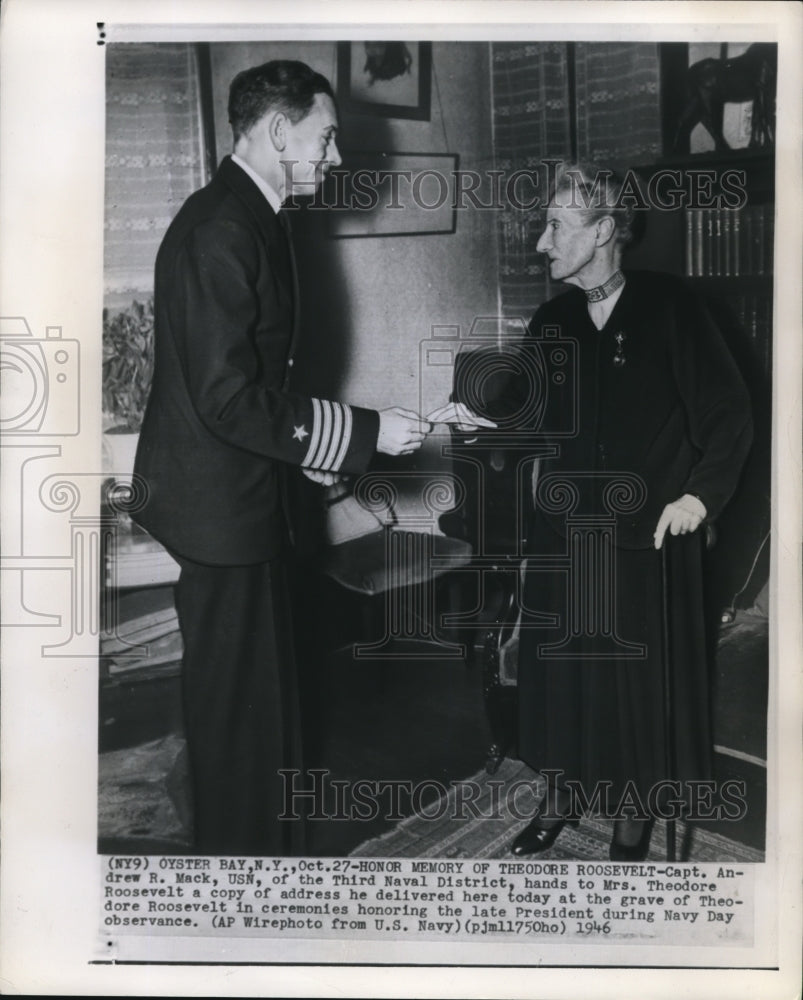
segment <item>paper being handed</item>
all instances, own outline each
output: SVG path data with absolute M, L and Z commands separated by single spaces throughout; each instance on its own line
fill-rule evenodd
M 490 420 L 474 413 L 467 408 L 465 404 L 452 402 L 438 408 L 428 414 L 427 419 L 432 424 L 440 423 L 456 425 L 460 431 L 468 432 L 481 428 L 496 428 L 497 424 Z

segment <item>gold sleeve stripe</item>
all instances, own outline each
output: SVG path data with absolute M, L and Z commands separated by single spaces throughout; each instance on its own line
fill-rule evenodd
M 347 405 L 343 405 L 344 419 L 344 424 L 342 436 L 339 448 L 332 466 L 332 471 L 339 471 L 344 460 L 351 439 L 353 424 L 353 417 L 351 407 Z
M 333 403 L 333 421 L 328 446 L 326 453 L 321 462 L 321 467 L 328 471 L 332 471 L 334 460 L 342 442 L 343 423 L 343 409 L 342 404 L 337 403 Z
M 322 459 L 326 452 L 332 431 L 332 403 L 327 400 L 319 400 L 320 410 L 320 419 L 316 420 L 313 433 L 317 436 L 318 444 L 310 463 L 313 468 L 323 469 Z
M 320 441 L 322 421 L 322 408 L 321 401 L 314 397 L 312 398 L 313 410 L 313 426 L 307 451 L 301 465 L 315 468 L 313 457 L 317 451 Z
M 313 426 L 306 455 L 302 461 L 302 465 L 323 471 L 338 471 L 345 457 L 351 437 L 353 425 L 353 416 L 350 407 L 341 403 L 313 398 Z

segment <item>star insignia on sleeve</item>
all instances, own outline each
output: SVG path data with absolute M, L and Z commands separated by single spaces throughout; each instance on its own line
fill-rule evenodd
M 303 442 L 306 437 L 309 436 L 309 433 L 304 425 L 296 426 L 294 425 L 293 439 L 298 441 Z

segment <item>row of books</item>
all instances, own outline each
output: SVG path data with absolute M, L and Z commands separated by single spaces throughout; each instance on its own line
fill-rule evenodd
M 725 276 L 770 275 L 773 271 L 774 204 L 767 204 L 747 206 L 739 210 L 717 208 L 707 209 L 687 209 L 685 218 L 686 274 L 693 277 L 706 276 Z

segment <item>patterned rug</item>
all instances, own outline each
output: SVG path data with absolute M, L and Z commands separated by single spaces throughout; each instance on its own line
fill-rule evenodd
M 185 741 L 175 734 L 139 746 L 105 753 L 100 756 L 98 798 L 98 834 L 101 839 L 152 840 L 175 845 L 177 849 L 190 844 L 190 810 L 187 795 L 187 765 Z
M 457 800 L 459 783 L 450 789 L 448 795 L 422 809 L 427 815 L 414 815 L 399 822 L 391 831 L 363 843 L 351 853 L 351 857 L 377 857 L 510 859 L 510 843 L 529 821 L 512 815 L 508 805 L 513 796 L 506 794 L 518 782 L 533 788 L 540 800 L 544 791 L 543 779 L 520 761 L 505 759 L 494 776 L 481 771 L 465 782 L 479 787 L 481 793 L 462 803 Z M 676 822 L 676 857 L 691 862 L 760 862 L 764 860 L 763 852 L 699 827 Z M 584 816 L 577 828 L 566 826 L 550 849 L 539 854 L 539 858 L 570 860 L 607 860 L 612 830 L 612 821 Z M 666 861 L 666 822 L 657 821 L 653 831 L 647 860 Z M 522 814 L 531 816 L 534 799 L 521 798 L 519 809 Z
M 510 859 L 509 844 L 529 821 L 512 814 L 508 805 L 516 801 L 523 816 L 532 815 L 534 803 L 544 795 L 544 779 L 521 762 L 506 758 L 494 776 L 481 771 L 471 778 L 453 785 L 448 795 L 426 805 L 421 813 L 401 820 L 389 832 L 366 841 L 350 853 L 352 857 L 370 857 Z M 183 738 L 170 736 L 138 747 L 101 754 L 99 780 L 99 837 L 145 843 L 154 840 L 179 850 L 190 848 L 190 812 L 187 797 L 186 753 Z M 678 822 L 676 826 L 677 857 L 692 862 L 762 862 L 764 853 L 712 831 Z M 553 846 L 538 857 L 567 860 L 607 860 L 612 827 L 611 821 L 585 816 L 577 828 L 565 827 Z M 666 823 L 658 821 L 653 831 L 648 860 L 666 860 Z M 526 794 L 515 798 L 510 791 L 520 784 Z M 463 788 L 463 805 L 457 798 Z M 471 797 L 465 796 L 465 789 L 470 786 Z

